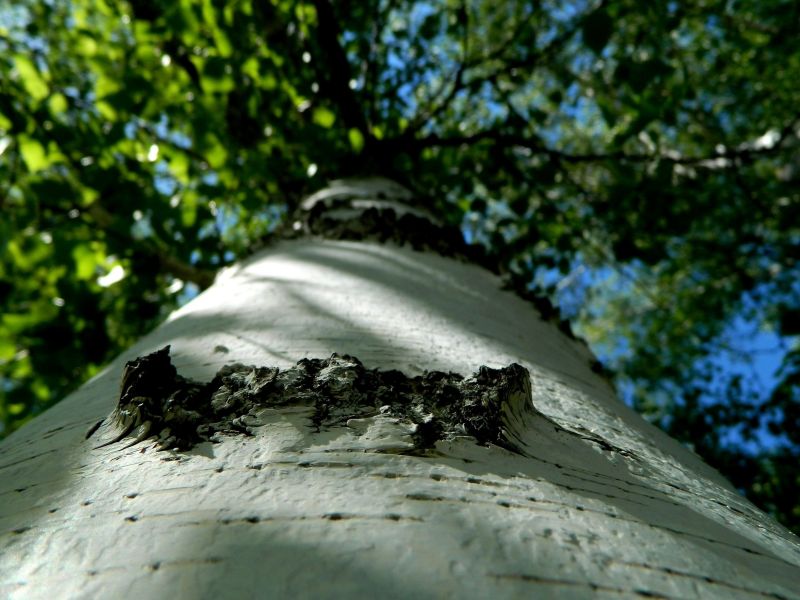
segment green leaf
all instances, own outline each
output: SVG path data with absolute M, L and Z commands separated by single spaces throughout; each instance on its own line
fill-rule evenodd
M 88 280 L 95 277 L 98 264 L 97 255 L 87 244 L 81 244 L 74 247 L 72 251 L 72 256 L 76 266 L 76 277 L 80 280 Z
M 75 45 L 75 49 L 77 53 L 84 56 L 91 57 L 97 53 L 98 47 L 96 40 L 92 37 L 88 35 L 79 35 L 77 43 Z
M 204 20 L 206 24 L 211 29 L 216 46 L 221 57 L 230 57 L 232 53 L 232 46 L 227 36 L 218 26 L 216 12 L 212 5 L 211 0 L 204 0 L 202 10 Z
M 235 88 L 235 82 L 231 74 L 232 70 L 228 61 L 223 58 L 211 56 L 204 61 L 196 57 L 193 61 L 203 73 L 202 82 L 204 90 L 211 92 L 227 93 Z
M 618 120 L 617 112 L 611 102 L 604 98 L 601 97 L 597 99 L 597 103 L 602 115 L 608 126 L 613 128 L 616 124 Z
M 171 172 L 175 178 L 182 182 L 187 183 L 189 182 L 189 159 L 183 152 L 170 152 L 169 161 L 169 167 Z
M 20 333 L 36 325 L 38 321 L 37 317 L 30 313 L 19 314 L 5 313 L 0 318 L 0 322 L 5 331 L 12 334 Z
M 483 199 L 478 198 L 471 201 L 470 210 L 481 213 L 485 213 L 487 206 L 487 202 Z
M 13 342 L 11 338 L 3 336 L 4 337 L 0 337 L 0 361 L 8 362 L 17 352 L 17 345 Z
M 529 205 L 529 200 L 526 196 L 522 196 L 513 200 L 510 204 L 510 208 L 518 215 L 522 216 L 527 212 Z
M 364 139 L 363 135 L 360 130 L 355 128 L 351 128 L 348 132 L 348 136 L 350 144 L 353 150 L 357 154 L 361 152 L 364 146 Z
M 62 93 L 56 93 L 51 96 L 49 100 L 49 104 L 50 110 L 52 114 L 60 114 L 66 112 L 68 108 L 68 102 L 66 98 Z
M 334 124 L 336 117 L 334 113 L 328 109 L 323 107 L 318 107 L 320 108 L 315 109 L 313 115 L 313 122 L 319 125 L 324 128 L 328 129 Z
M 241 65 L 241 72 L 255 80 L 259 79 L 259 63 L 256 57 L 251 57 Z
M 7 411 L 13 416 L 19 415 L 26 410 L 28 404 L 22 403 L 12 404 L 7 405 Z
M 636 62 L 626 58 L 619 61 L 615 71 L 614 78 L 618 84 L 622 84 L 627 83 L 634 92 L 639 93 L 645 90 L 652 81 L 657 78 L 665 78 L 673 72 L 672 68 L 661 60 L 653 59 L 642 62 Z
M 36 101 L 42 100 L 49 95 L 49 88 L 47 84 L 32 61 L 28 58 L 23 56 L 18 55 L 14 57 L 14 63 L 26 92 Z
M 219 168 L 224 165 L 228 155 L 228 153 L 223 144 L 217 143 L 206 150 L 204 154 L 209 164 L 212 168 Z
M 50 165 L 45 148 L 38 140 L 23 135 L 19 135 L 18 140 L 23 160 L 28 168 L 29 172 L 34 173 L 46 168 Z
M 550 113 L 534 107 L 529 110 L 530 118 L 536 122 L 540 124 L 544 124 L 547 120 L 550 115 Z
M 67 182 L 58 180 L 46 179 L 42 179 L 36 178 L 39 180 L 31 181 L 29 190 L 37 197 L 42 205 L 55 205 L 62 201 L 69 202 L 73 202 L 77 200 L 75 191 Z
M 780 329 L 782 334 L 787 336 L 800 334 L 800 311 L 790 309 L 792 308 L 782 305 L 779 308 Z
M 118 113 L 112 105 L 112 104 L 106 101 L 101 100 L 101 101 L 96 102 L 95 106 L 103 117 L 109 121 L 116 121 L 118 117 Z
M 181 218 L 183 226 L 188 228 L 194 226 L 197 218 L 197 195 L 193 192 L 187 192 L 180 198 Z
M 614 78 L 615 82 L 619 85 L 626 83 L 629 79 L 631 75 L 631 68 L 632 62 L 628 59 L 621 59 L 618 64 L 615 70 L 614 74 Z
M 113 94 L 121 90 L 123 86 L 123 82 L 114 77 L 101 75 L 97 80 L 95 87 L 95 92 L 98 98 L 104 98 Z
M 600 55 L 605 47 L 608 43 L 614 31 L 614 21 L 604 8 L 600 8 L 591 13 L 584 18 L 582 25 L 582 33 L 584 42 L 595 54 Z
M 441 16 L 438 12 L 427 16 L 418 30 L 418 35 L 422 38 L 428 40 L 432 39 L 436 35 L 440 28 L 441 20 Z
M 194 11 L 192 4 L 192 0 L 181 0 L 178 2 L 173 2 L 169 3 L 170 8 L 166 13 L 166 19 L 168 27 L 175 33 L 182 37 L 185 43 L 190 44 L 194 42 L 199 32 L 199 21 Z

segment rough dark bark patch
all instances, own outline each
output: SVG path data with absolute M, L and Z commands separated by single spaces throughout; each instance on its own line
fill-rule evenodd
M 502 424 L 502 414 L 512 395 L 524 394 L 531 403 L 528 371 L 516 363 L 499 370 L 483 366 L 470 377 L 437 371 L 427 372 L 423 376 L 409 377 L 397 370 L 383 371 L 366 369 L 357 358 L 335 353 L 326 359 L 302 359 L 289 369 L 247 366 L 241 364 L 225 365 L 209 383 L 196 382 L 180 376 L 171 362 L 168 347 L 127 363 L 122 378 L 119 403 L 106 422 L 115 428 L 116 433 L 104 446 L 131 438 L 126 447 L 151 438 L 158 442 L 160 449 L 188 449 L 202 441 L 217 441 L 220 434 L 252 434 L 259 423 L 257 416 L 263 409 L 306 405 L 314 410 L 313 422 L 320 430 L 344 424 L 350 419 L 384 415 L 415 426 L 414 444 L 417 451 L 425 451 L 437 441 L 458 436 L 471 436 L 480 444 L 495 444 L 516 452 Z
M 443 256 L 468 260 L 474 262 L 487 262 L 483 247 L 466 245 L 460 230 L 451 226 L 441 226 L 426 218 L 409 213 L 398 216 L 392 208 L 380 208 L 371 207 L 350 218 L 331 218 L 323 212 L 316 214 L 312 211 L 304 219 L 302 230 L 292 229 L 286 237 L 292 237 L 304 233 L 335 240 L 374 241 L 382 243 L 392 242 L 400 246 L 408 244 L 415 250 L 431 250 Z

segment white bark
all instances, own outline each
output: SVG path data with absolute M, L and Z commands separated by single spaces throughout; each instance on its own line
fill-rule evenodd
M 389 245 L 302 239 L 265 250 L 229 273 L 74 394 L 0 444 L 0 597 L 29 598 L 556 598 L 800 598 L 800 546 L 798 540 L 743 499 L 715 471 L 629 410 L 589 367 L 589 351 L 540 319 L 532 306 L 500 287 L 500 280 L 477 266 Z M 411 445 L 404 425 L 374 416 L 318 434 L 310 425 L 308 408 L 292 407 L 267 413 L 255 437 L 228 437 L 220 444 L 205 443 L 188 452 L 156 452 L 145 444 L 122 450 L 122 442 L 98 449 L 95 437 L 84 443 L 84 431 L 115 408 L 123 363 L 171 343 L 173 362 L 183 376 L 207 380 L 223 365 L 237 362 L 286 368 L 302 357 L 324 358 L 335 352 L 356 356 L 368 366 L 420 374 L 425 368 L 471 374 L 481 365 L 499 368 L 517 362 L 530 370 L 533 406 L 508 406 L 507 425 L 528 457 L 460 438 L 437 442 L 436 453 L 424 458 L 402 454 Z M 609 451 L 593 437 L 630 453 Z

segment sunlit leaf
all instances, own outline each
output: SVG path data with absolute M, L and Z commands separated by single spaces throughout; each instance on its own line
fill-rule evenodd
M 96 275 L 98 264 L 98 254 L 86 244 L 81 244 L 74 247 L 72 251 L 72 256 L 76 267 L 75 276 L 80 280 L 88 280 L 93 279 Z
M 60 114 L 65 112 L 68 108 L 68 103 L 65 96 L 60 93 L 56 93 L 50 96 L 49 102 L 50 110 L 55 114 Z
M 332 127 L 336 119 L 335 114 L 331 111 L 323 107 L 318 107 L 320 108 L 315 109 L 313 115 L 313 121 L 317 124 L 326 129 Z
M 351 147 L 356 153 L 360 153 L 364 146 L 364 139 L 363 134 L 359 130 L 355 128 L 351 128 L 348 132 L 348 136 Z
M 48 159 L 46 151 L 43 145 L 36 139 L 25 136 L 19 136 L 18 140 L 21 154 L 28 169 L 32 174 L 48 167 L 50 163 Z
M 49 87 L 40 73 L 32 60 L 24 56 L 18 55 L 14 57 L 14 63 L 15 67 L 18 72 L 23 85 L 27 93 L 35 100 L 41 100 L 49 95 Z

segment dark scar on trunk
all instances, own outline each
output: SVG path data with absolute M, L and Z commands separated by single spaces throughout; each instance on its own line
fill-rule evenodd
M 397 370 L 382 371 L 365 368 L 357 358 L 334 353 L 328 359 L 302 359 L 288 369 L 248 366 L 239 363 L 223 366 L 209 383 L 193 381 L 178 374 L 169 357 L 170 346 L 127 363 L 123 372 L 118 405 L 104 423 L 104 437 L 112 435 L 101 447 L 123 441 L 126 448 L 147 440 L 155 442 L 159 450 L 173 449 L 187 450 L 204 441 L 217 441 L 225 434 L 252 435 L 259 422 L 255 415 L 265 408 L 304 406 L 313 409 L 312 423 L 320 430 L 345 424 L 349 419 L 364 418 L 381 414 L 415 425 L 413 439 L 417 454 L 424 454 L 439 440 L 468 435 L 483 445 L 493 444 L 518 453 L 514 437 L 502 419 L 509 405 L 522 401 L 532 407 L 529 372 L 517 363 L 498 370 L 482 366 L 471 377 L 437 371 L 425 372 L 422 376 L 409 377 Z M 95 426 L 85 437 L 90 437 L 99 429 Z

